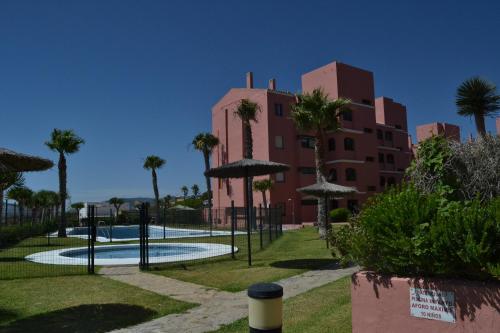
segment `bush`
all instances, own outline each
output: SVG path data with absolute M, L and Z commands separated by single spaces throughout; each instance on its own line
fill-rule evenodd
M 331 222 L 343 222 L 348 221 L 349 217 L 350 217 L 351 213 L 348 209 L 344 208 L 336 208 L 338 209 L 334 209 L 329 212 Z
M 11 225 L 5 226 L 0 227 L 0 249 L 17 243 L 27 238 L 42 235 L 52 231 L 57 230 L 57 223 L 53 221 L 49 222 L 32 224 L 15 225 Z
M 351 263 L 352 259 L 350 255 L 352 247 L 353 236 L 355 232 L 354 226 L 355 225 L 351 224 L 342 226 L 336 230 L 331 229 L 328 235 L 328 239 L 332 252 L 333 257 L 338 260 L 342 267 L 347 267 Z
M 494 275 L 500 261 L 500 224 L 500 198 L 483 204 L 479 200 L 465 201 L 445 201 L 437 194 L 422 194 L 412 186 L 407 186 L 400 189 L 394 188 L 374 197 L 365 205 L 364 209 L 355 219 L 352 226 L 332 237 L 331 243 L 334 248 L 334 255 L 341 255 L 341 262 L 354 261 L 368 269 L 383 273 L 410 276 L 434 276 L 484 278 Z

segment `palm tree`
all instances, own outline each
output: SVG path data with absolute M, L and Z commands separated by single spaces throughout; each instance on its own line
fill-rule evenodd
M 143 165 L 143 168 L 147 170 L 151 170 L 152 174 L 152 181 L 156 204 L 156 223 L 160 223 L 160 207 L 159 194 L 157 182 L 157 175 L 156 170 L 160 169 L 166 162 L 165 160 L 159 157 L 154 155 L 149 155 L 151 156 L 147 156 Z
M 496 86 L 492 83 L 479 77 L 474 77 L 467 80 L 460 85 L 457 90 L 456 100 L 456 104 L 458 108 L 458 114 L 464 116 L 474 117 L 476 128 L 479 135 L 483 137 L 486 135 L 485 116 L 495 116 L 500 108 L 500 96 L 496 94 Z
M 67 188 L 67 170 L 66 155 L 75 153 L 79 151 L 80 147 L 85 141 L 79 137 L 71 130 L 67 130 L 53 129 L 50 140 L 45 143 L 51 150 L 59 153 L 58 169 L 59 171 L 59 189 L 61 213 L 58 231 L 58 237 L 66 237 L 66 216 L 65 212 L 66 208 Z
M 23 223 L 24 215 L 24 209 L 29 202 L 30 202 L 33 195 L 33 191 L 26 187 L 22 186 L 14 186 L 16 187 L 12 187 L 8 192 L 7 195 L 9 199 L 17 201 L 19 205 L 18 204 L 19 214 L 19 221 L 21 225 Z
M 108 199 L 108 203 L 114 206 L 116 212 L 115 215 L 116 220 L 118 219 L 119 211 L 120 207 L 126 202 L 123 199 L 115 197 Z
M 46 195 L 47 197 L 47 207 L 49 210 L 49 218 L 52 219 L 56 219 L 59 215 L 59 209 L 61 201 L 61 197 L 60 197 L 59 193 L 58 193 L 54 191 L 47 191 Z
M 257 122 L 257 115 L 261 110 L 259 104 L 258 104 L 247 99 L 242 99 L 240 103 L 234 113 L 237 117 L 241 119 L 243 125 L 245 148 L 244 153 L 244 157 L 249 159 L 253 159 L 253 141 L 251 125 L 252 122 Z M 253 181 L 252 178 L 245 178 L 245 186 L 246 194 L 248 198 L 248 205 L 250 208 L 249 215 L 252 215 L 253 200 L 253 196 L 252 185 Z M 253 217 L 249 216 L 248 220 L 253 222 Z
M 171 202 L 173 198 L 171 195 L 166 195 L 163 199 L 164 203 L 164 207 L 167 208 L 169 208 L 171 204 Z
M 75 209 L 77 211 L 78 217 L 78 223 L 80 226 L 80 212 L 85 206 L 83 202 L 76 202 L 71 205 L 71 208 Z
M 33 200 L 35 207 L 40 207 L 42 210 L 40 216 L 40 222 L 43 223 L 45 218 L 45 212 L 47 208 L 48 208 L 52 205 L 53 195 L 56 192 L 45 190 L 41 190 L 37 192 L 33 195 Z
M 325 174 L 325 161 L 324 157 L 325 151 L 325 136 L 327 131 L 336 131 L 339 127 L 339 116 L 345 111 L 349 110 L 348 106 L 351 102 L 350 100 L 341 98 L 331 101 L 321 88 L 317 88 L 311 93 L 302 94 L 297 96 L 297 103 L 292 106 L 291 116 L 298 130 L 306 132 L 312 132 L 315 137 L 315 158 L 317 182 L 326 181 Z M 326 228 L 323 217 L 326 209 L 326 203 L 324 199 L 318 199 L 318 228 L 320 236 L 324 238 L 326 234 Z
M 210 133 L 200 133 L 193 139 L 192 144 L 196 150 L 202 152 L 204 160 L 205 166 L 205 172 L 210 169 L 210 157 L 213 150 L 219 143 L 219 139 L 215 136 Z M 211 229 L 213 224 L 212 209 L 212 194 L 210 177 L 206 176 L 205 177 L 208 196 L 208 220 Z
M 185 201 L 188 195 L 189 191 L 188 187 L 187 186 L 183 186 L 181 187 L 181 191 L 183 194 L 183 200 Z
M 0 173 L 0 225 L 2 222 L 3 216 L 4 192 L 13 186 L 22 186 L 25 180 L 22 173 L 12 172 L 7 172 L 5 173 Z M 8 209 L 8 207 L 5 208 Z
M 199 194 L 199 186 L 196 184 L 195 184 L 191 187 L 192 195 L 193 193 L 193 198 L 197 198 Z
M 267 208 L 268 206 L 266 192 L 272 188 L 273 184 L 271 179 L 264 179 L 262 180 L 258 180 L 253 183 L 253 187 L 254 191 L 261 192 L 262 194 L 264 207 Z

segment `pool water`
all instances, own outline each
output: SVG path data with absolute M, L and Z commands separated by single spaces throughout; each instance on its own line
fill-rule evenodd
M 103 226 L 97 227 L 97 241 L 102 242 L 107 242 L 111 240 L 122 241 L 135 240 L 139 239 L 139 225 L 121 226 L 113 226 L 111 230 L 109 226 Z M 190 237 L 210 237 L 210 230 L 186 229 L 180 229 L 167 227 L 163 228 L 162 226 L 149 226 L 149 239 L 161 239 L 166 238 L 166 239 Z M 67 228 L 67 235 L 73 237 L 86 238 L 88 231 L 86 227 Z M 212 236 L 229 236 L 231 231 L 223 231 L 217 230 L 212 232 Z M 241 232 L 237 232 L 238 235 Z
M 161 245 L 149 245 L 149 257 L 153 257 L 180 256 L 205 251 L 203 247 L 195 246 L 162 245 Z M 95 248 L 95 259 L 112 259 L 135 258 L 140 258 L 140 251 L 139 246 L 135 245 L 115 248 L 111 247 Z M 72 250 L 62 253 L 63 256 L 74 258 L 80 258 L 87 259 L 87 249 L 84 250 Z

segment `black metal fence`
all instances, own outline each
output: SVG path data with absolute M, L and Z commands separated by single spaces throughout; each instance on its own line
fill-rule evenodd
M 230 207 L 212 210 L 212 223 L 209 222 L 207 209 L 162 209 L 159 220 L 155 218 L 156 212 L 148 211 L 146 204 L 142 209 L 108 217 L 98 216 L 97 210 L 88 212 L 88 218 L 68 223 L 67 227 L 60 229 L 56 220 L 42 222 L 35 220 L 21 224 L 0 225 L 0 279 L 8 279 L 92 273 L 95 266 L 120 265 L 140 265 L 144 270 L 151 266 L 168 268 L 168 265 L 190 262 L 201 262 L 215 260 L 248 259 L 253 254 L 263 250 L 282 235 L 283 210 L 279 207 L 254 207 L 248 225 L 244 207 Z

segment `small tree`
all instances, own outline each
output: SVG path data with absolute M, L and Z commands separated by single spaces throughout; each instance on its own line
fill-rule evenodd
M 173 199 L 174 198 L 170 195 L 166 195 L 163 199 L 165 209 L 166 208 L 167 208 L 171 207 L 171 203 Z
M 253 183 L 253 187 L 254 191 L 261 192 L 263 200 L 263 204 L 267 209 L 268 205 L 266 193 L 266 192 L 272 189 L 273 184 L 271 179 L 265 179 L 261 180 L 255 181 Z
M 196 184 L 194 184 L 191 188 L 192 193 L 194 198 L 197 198 L 199 194 L 199 186 Z
M 181 191 L 183 194 L 183 200 L 186 200 L 187 196 L 188 196 L 189 190 L 187 186 L 183 186 L 181 187 Z
M 18 204 L 19 214 L 19 221 L 21 225 L 23 223 L 24 215 L 24 210 L 26 206 L 31 200 L 33 195 L 33 191 L 26 187 L 22 186 L 15 186 L 10 189 L 7 194 L 8 198 L 17 201 L 19 205 Z
M 71 205 L 71 208 L 75 209 L 77 211 L 78 217 L 78 222 L 80 225 L 80 212 L 85 206 L 83 202 L 76 202 Z
M 4 192 L 13 186 L 23 186 L 25 181 L 23 175 L 22 177 L 22 173 L 11 172 L 7 172 L 5 173 L 0 173 L 0 225 L 2 222 L 3 216 Z M 8 208 L 7 206 L 6 209 Z

